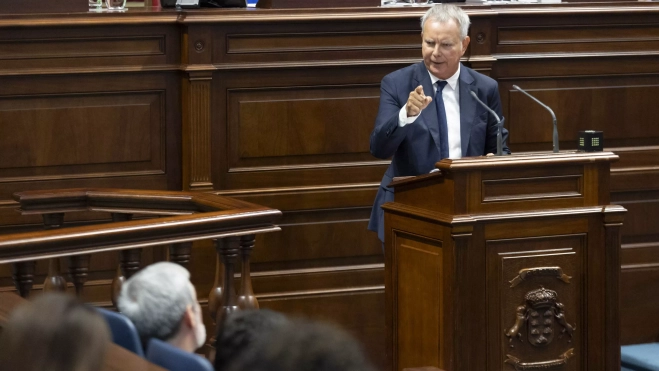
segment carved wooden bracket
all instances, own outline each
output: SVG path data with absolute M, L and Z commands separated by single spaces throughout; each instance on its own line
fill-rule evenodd
M 476 42 L 479 44 L 484 44 L 487 38 L 486 39 L 486 34 L 482 32 L 479 32 L 476 36 Z
M 194 44 L 194 48 L 196 52 L 201 52 L 204 50 L 205 46 L 203 40 L 197 40 Z
M 570 283 L 571 276 L 566 275 L 562 270 L 562 268 L 557 266 L 558 267 L 542 267 L 526 268 L 519 271 L 518 275 L 510 281 L 511 285 L 511 288 L 516 286 L 523 281 L 530 278 L 537 277 L 555 277 L 560 280 L 566 283 Z
M 519 359 L 511 355 L 507 354 L 507 358 L 504 362 L 512 365 L 517 371 L 534 370 L 546 370 L 562 366 L 566 364 L 568 359 L 573 356 L 574 352 L 573 347 L 564 353 L 560 355 L 558 359 L 551 360 L 547 361 L 535 362 L 523 362 Z

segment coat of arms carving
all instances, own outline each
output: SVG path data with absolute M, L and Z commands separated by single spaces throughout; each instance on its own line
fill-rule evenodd
M 556 331 L 560 330 L 560 338 L 563 334 L 567 334 L 571 340 L 575 327 L 566 322 L 564 310 L 564 305 L 558 301 L 558 294 L 554 291 L 542 287 L 538 289 L 530 291 L 525 295 L 526 304 L 517 308 L 516 319 L 514 325 L 505 332 L 513 348 L 512 342 L 515 337 L 523 342 L 522 327 L 526 324 L 527 332 L 527 338 L 530 344 L 539 347 L 545 346 L 549 344 L 553 341 Z

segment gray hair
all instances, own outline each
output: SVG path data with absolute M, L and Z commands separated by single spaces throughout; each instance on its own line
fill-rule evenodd
M 123 284 L 117 303 L 118 309 L 133 322 L 144 344 L 151 338 L 155 338 L 165 341 L 173 337 L 178 331 L 187 307 L 195 304 L 194 287 L 189 280 L 190 276 L 189 272 L 179 265 L 168 262 L 159 262 L 146 267 L 134 275 Z
M 427 20 L 436 21 L 441 23 L 445 23 L 454 20 L 458 26 L 460 31 L 460 40 L 464 40 L 467 36 L 470 24 L 469 16 L 460 7 L 450 4 L 436 4 L 429 9 L 421 18 L 421 25 L 422 31 Z

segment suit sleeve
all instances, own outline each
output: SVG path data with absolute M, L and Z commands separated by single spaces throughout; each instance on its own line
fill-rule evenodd
M 502 129 L 502 152 L 505 153 L 510 154 L 511 152 L 507 145 L 508 133 L 507 129 L 505 129 L 505 121 L 502 113 L 501 102 L 497 83 L 495 81 L 494 87 L 488 91 L 487 103 L 490 108 L 496 112 L 503 122 L 504 126 Z M 496 119 L 490 115 L 488 122 L 488 126 L 486 144 L 486 153 L 496 153 L 497 147 L 496 143 L 497 131 L 497 124 Z
M 379 109 L 374 128 L 370 137 L 370 153 L 377 158 L 386 159 L 392 156 L 405 138 L 408 127 L 399 127 L 399 120 L 398 116 L 401 109 L 406 102 L 399 99 L 393 79 L 388 75 L 381 81 L 381 92 Z

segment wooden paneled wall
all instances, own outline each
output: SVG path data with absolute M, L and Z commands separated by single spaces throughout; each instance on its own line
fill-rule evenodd
M 330 320 L 346 328 L 363 341 L 369 353 L 380 366 L 384 363 L 383 259 L 380 242 L 366 227 L 375 191 L 387 164 L 369 155 L 368 141 L 378 106 L 380 80 L 385 74 L 420 60 L 420 9 L 210 10 L 182 12 L 132 9 L 122 14 L 84 14 L 0 17 L 0 229 L 6 231 L 38 225 L 40 220 L 18 216 L 10 194 L 22 190 L 73 187 L 111 187 L 188 190 L 228 195 L 283 210 L 282 232 L 258 238 L 253 260 L 254 287 L 263 307 Z M 613 166 L 612 201 L 629 209 L 623 230 L 622 301 L 622 337 L 625 344 L 659 339 L 659 284 L 659 175 L 659 106 L 654 102 L 659 84 L 658 4 L 629 2 L 584 6 L 575 3 L 550 6 L 465 6 L 471 16 L 471 45 L 463 62 L 498 81 L 513 152 L 551 150 L 550 115 L 511 87 L 518 84 L 552 107 L 557 114 L 562 149 L 575 149 L 577 132 L 586 129 L 604 130 L 606 150 L 615 151 L 622 159 Z M 116 266 L 116 255 L 94 260 L 86 299 L 109 306 L 109 283 Z M 213 281 L 215 253 L 209 244 L 197 244 L 192 254 L 193 277 L 203 303 Z M 11 268 L 0 267 L 1 290 L 11 290 Z M 165 251 L 157 248 L 144 254 L 143 264 L 164 258 Z

